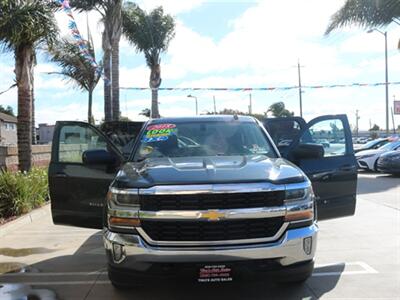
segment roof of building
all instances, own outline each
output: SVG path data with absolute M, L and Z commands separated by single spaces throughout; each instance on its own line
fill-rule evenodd
M 13 116 L 0 112 L 0 120 L 6 122 L 13 123 L 17 123 L 17 118 Z

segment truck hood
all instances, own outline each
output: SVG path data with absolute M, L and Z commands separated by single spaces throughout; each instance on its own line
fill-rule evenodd
M 162 158 L 152 158 L 140 163 L 130 162 L 125 164 L 114 181 L 113 186 L 121 188 L 145 188 L 160 185 L 226 183 L 251 182 L 268 182 L 279 184 L 297 183 L 307 180 L 303 172 L 297 167 L 291 163 L 281 158 L 272 159 L 262 155 L 257 156 L 202 157 Z

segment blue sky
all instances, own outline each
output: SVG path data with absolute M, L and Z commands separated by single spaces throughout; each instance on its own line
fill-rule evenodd
M 326 38 L 323 34 L 330 16 L 343 4 L 344 0 L 298 0 L 264 1 L 144 0 L 138 3 L 147 10 L 161 4 L 167 12 L 175 16 L 177 24 L 176 37 L 171 43 L 168 53 L 162 57 L 162 87 L 250 87 L 291 86 L 297 84 L 297 60 L 301 59 L 303 85 L 341 84 L 356 82 L 384 82 L 384 37 L 376 32 L 369 34 L 355 27 L 337 31 Z M 360 128 L 368 129 L 370 121 L 383 127 L 385 123 L 385 88 L 381 87 L 367 87 L 305 90 L 303 97 L 304 117 L 309 120 L 317 115 L 343 113 L 347 114 L 351 123 L 355 124 L 355 110 L 360 110 Z M 85 120 L 87 108 L 87 95 L 59 77 L 47 75 L 46 72 L 57 70 L 57 66 L 50 64 L 45 54 L 41 54 L 35 72 L 37 122 L 53 124 L 56 120 Z M 200 112 L 213 110 L 212 97 L 216 97 L 217 109 L 230 108 L 247 111 L 249 92 L 216 92 L 198 91 L 194 92 L 160 91 L 160 111 L 163 116 L 191 115 L 195 113 L 194 100 L 186 97 L 189 93 L 198 97 Z M 125 40 L 121 41 L 121 87 L 147 87 L 149 72 L 144 63 L 144 58 Z M 252 92 L 253 112 L 261 113 L 267 110 L 268 106 L 277 101 L 284 101 L 288 108 L 298 114 L 299 110 L 297 89 L 292 91 Z M 150 91 L 121 91 L 120 99 L 122 115 L 135 119 L 140 119 L 139 112 L 150 105 Z M 400 26 L 394 25 L 381 30 L 388 30 L 389 42 L 389 81 L 400 81 L 400 54 L 396 47 L 400 36 Z M 0 92 L 13 83 L 13 57 L 9 54 L 0 54 Z M 98 57 L 101 57 L 99 16 L 94 13 L 89 13 L 89 23 L 98 51 Z M 94 112 L 95 118 L 100 121 L 103 117 L 102 82 L 95 91 Z M 0 104 L 16 107 L 16 90 L 0 95 Z M 68 36 L 67 17 L 60 12 L 57 17 L 62 34 Z M 86 14 L 75 14 L 79 29 L 85 36 Z M 391 106 L 394 94 L 400 100 L 400 86 L 390 86 L 390 100 Z M 395 116 L 396 125 L 400 123 L 400 116 Z

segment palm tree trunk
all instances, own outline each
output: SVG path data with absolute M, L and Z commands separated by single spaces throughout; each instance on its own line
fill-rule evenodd
M 152 89 L 152 94 L 151 111 L 151 118 L 160 118 L 159 110 L 158 105 L 158 89 L 156 88 L 157 89 Z
M 120 116 L 120 107 L 119 94 L 120 96 L 119 89 L 119 39 L 116 39 L 113 44 L 112 51 L 112 104 L 113 116 L 113 120 L 119 120 Z
M 32 90 L 33 63 L 34 53 L 33 47 L 29 46 L 16 48 L 15 54 L 16 62 L 16 77 L 18 89 L 18 124 L 17 129 L 18 143 L 18 147 L 19 169 L 22 171 L 29 171 L 31 167 L 32 145 Z
M 112 111 L 113 113 L 112 106 L 112 101 L 111 80 L 111 67 L 110 69 L 111 58 L 110 51 L 105 49 L 103 61 L 104 65 L 104 75 L 106 79 L 104 81 L 104 105 L 105 121 L 112 121 Z
M 161 84 L 161 69 L 159 64 L 155 64 L 151 69 L 151 71 L 149 85 L 152 91 L 151 112 L 151 118 L 160 118 L 158 100 L 158 89 Z
M 32 81 L 32 87 L 31 91 L 32 101 L 32 123 L 31 127 L 32 133 L 32 144 L 35 145 L 37 144 L 36 130 L 35 123 L 35 104 L 34 87 L 34 78 L 33 74 L 31 75 Z M 33 71 L 33 68 L 32 69 Z
M 92 110 L 93 94 L 93 90 L 89 90 L 88 93 L 88 123 L 90 124 L 94 124 L 94 119 L 92 114 Z

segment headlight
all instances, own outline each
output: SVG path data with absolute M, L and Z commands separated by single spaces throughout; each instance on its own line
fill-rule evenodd
M 109 192 L 107 194 L 107 201 L 117 205 L 126 206 L 131 206 L 139 208 L 140 202 L 139 204 L 139 199 L 138 190 L 136 189 L 124 189 L 110 188 Z
M 285 200 L 293 201 L 294 200 L 301 200 L 305 199 L 311 195 L 312 191 L 312 190 L 311 186 L 306 188 L 292 189 L 288 189 L 284 192 L 286 193 Z
M 140 221 L 138 217 L 138 211 L 140 206 L 138 193 L 138 189 L 120 189 L 112 187 L 107 194 L 107 205 L 108 225 L 111 230 L 119 230 L 123 229 L 132 231 L 134 227 L 140 227 Z
M 303 188 L 291 189 L 290 188 L 285 191 L 286 195 L 285 203 L 286 209 L 285 221 L 290 222 L 306 220 L 310 220 L 314 219 L 314 210 L 313 195 L 312 186 Z

